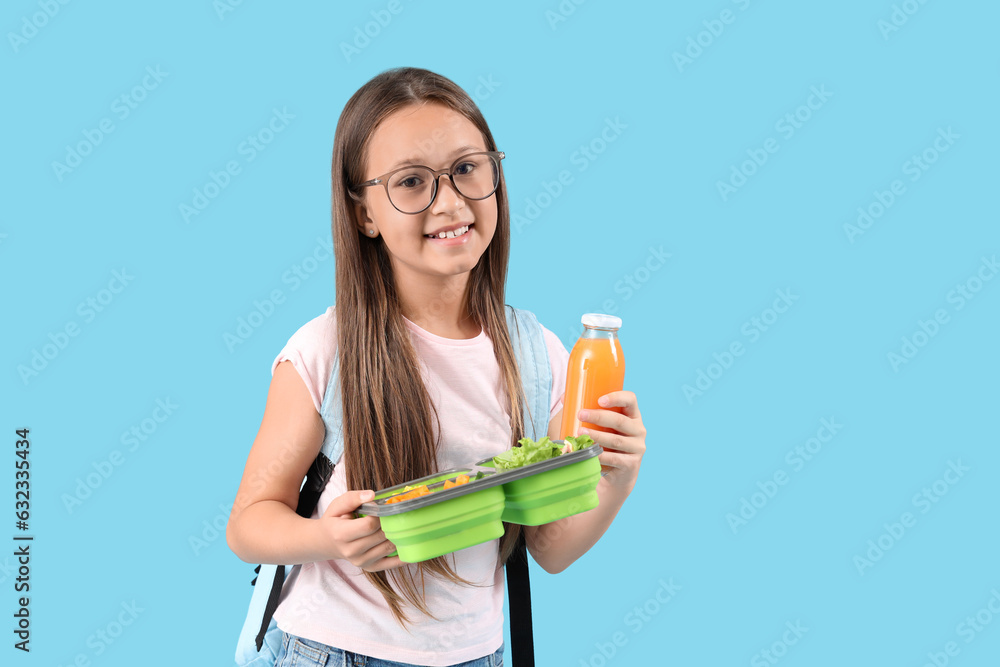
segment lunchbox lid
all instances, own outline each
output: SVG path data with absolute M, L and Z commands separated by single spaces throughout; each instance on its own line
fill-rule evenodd
M 583 449 L 560 455 L 547 460 L 529 464 L 508 470 L 498 470 L 492 466 L 492 457 L 483 459 L 468 467 L 448 469 L 376 492 L 376 499 L 362 504 L 357 510 L 357 514 L 369 516 L 390 516 L 429 506 L 441 502 L 566 466 L 598 456 L 603 450 L 600 445 L 593 444 Z M 404 492 L 405 487 L 416 487 L 433 482 L 432 487 L 462 474 L 470 475 L 470 481 L 447 489 L 440 489 L 426 495 L 395 503 L 386 503 L 386 499 Z M 552 444 L 559 444 L 564 442 L 556 439 Z

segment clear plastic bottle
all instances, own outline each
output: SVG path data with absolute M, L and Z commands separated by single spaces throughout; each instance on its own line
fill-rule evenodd
M 560 438 L 577 435 L 581 427 L 597 431 L 608 431 L 612 430 L 581 421 L 576 417 L 581 409 L 601 409 L 596 400 L 603 395 L 623 389 L 625 364 L 622 348 L 617 333 L 622 324 L 621 318 L 609 315 L 588 313 L 582 316 L 583 332 L 571 351 L 569 361 Z M 622 408 L 610 408 L 621 413 Z

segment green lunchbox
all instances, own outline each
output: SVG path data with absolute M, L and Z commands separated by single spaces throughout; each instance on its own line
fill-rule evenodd
M 512 470 L 498 472 L 500 476 L 527 470 L 525 475 L 509 476 L 503 484 L 505 502 L 501 521 L 531 526 L 542 525 L 595 508 L 599 504 L 596 487 L 601 475 L 601 466 L 597 456 L 602 450 L 596 445 L 583 450 Z M 599 450 L 587 456 L 581 456 L 576 460 L 559 461 L 582 454 L 595 447 Z M 492 459 L 481 464 L 492 466 Z
M 356 514 L 379 517 L 382 531 L 395 546 L 402 562 L 416 563 L 495 539 L 504 535 L 503 522 L 534 526 L 554 521 L 592 509 L 598 505 L 596 487 L 601 475 L 601 467 L 597 457 L 604 450 L 596 444 L 580 450 L 510 470 L 496 470 L 489 458 L 469 467 L 448 470 L 379 491 L 373 500 L 361 505 Z M 405 493 L 408 487 L 417 487 L 428 485 L 429 494 L 393 503 L 386 502 L 389 498 Z M 443 490 L 444 482 L 462 474 L 469 475 L 471 481 Z

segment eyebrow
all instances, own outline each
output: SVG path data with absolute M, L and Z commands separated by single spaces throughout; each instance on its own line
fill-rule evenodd
M 485 152 L 486 149 L 467 145 L 465 145 L 454 150 L 449 156 L 456 159 L 466 152 Z M 411 157 L 400 161 L 391 167 L 390 167 L 388 171 L 393 171 L 400 168 L 408 166 L 414 166 L 420 164 L 421 158 L 415 157 Z

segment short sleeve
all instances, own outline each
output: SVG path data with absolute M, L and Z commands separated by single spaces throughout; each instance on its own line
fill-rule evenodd
M 568 367 L 569 353 L 559 338 L 543 326 L 543 335 L 548 352 L 552 371 L 552 394 L 550 402 L 550 420 L 562 409 L 564 399 Z
M 321 412 L 322 403 L 329 380 L 335 352 L 336 330 L 334 308 L 330 306 L 325 313 L 309 321 L 294 333 L 272 363 L 271 369 L 272 375 L 279 362 L 290 361 L 306 385 L 318 413 Z

